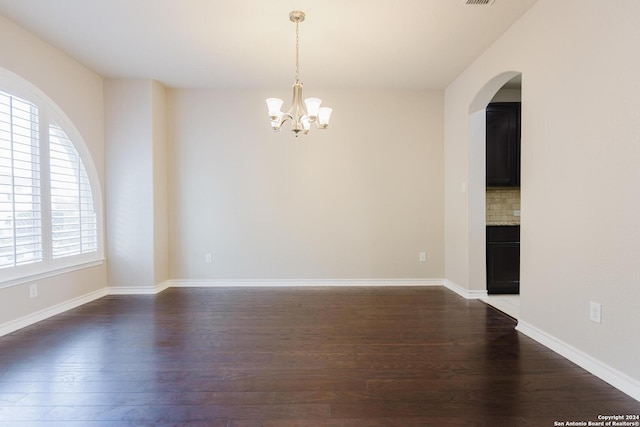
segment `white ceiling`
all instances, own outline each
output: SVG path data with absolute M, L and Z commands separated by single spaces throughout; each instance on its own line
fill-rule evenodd
M 0 0 L 0 13 L 106 77 L 155 79 L 170 87 L 245 88 L 272 88 L 293 83 L 295 68 L 295 26 L 287 16 L 292 9 L 304 10 L 308 18 L 300 25 L 300 79 L 307 86 L 330 88 L 443 88 L 454 79 L 537 0 L 497 0 L 491 5 L 466 5 L 464 0 L 128 0 Z

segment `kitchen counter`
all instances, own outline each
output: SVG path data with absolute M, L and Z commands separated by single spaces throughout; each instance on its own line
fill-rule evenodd
M 486 226 L 519 226 L 520 224 L 521 223 L 509 222 L 488 222 L 487 221 Z

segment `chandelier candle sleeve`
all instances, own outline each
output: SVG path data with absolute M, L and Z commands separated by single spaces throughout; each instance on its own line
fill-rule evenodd
M 314 120 L 317 118 L 319 109 L 322 101 L 318 98 L 308 98 L 304 100 L 304 101 L 309 118 Z
M 280 99 L 276 98 L 267 98 L 266 102 L 268 106 L 268 113 L 271 120 L 275 120 L 280 119 L 282 115 L 281 108 L 284 101 Z
M 291 120 L 291 128 L 298 137 L 299 132 L 308 133 L 311 128 L 311 123 L 316 123 L 318 129 L 327 129 L 332 109 L 325 107 L 321 107 L 322 100 L 318 98 L 308 98 L 302 101 L 302 90 L 303 86 L 299 79 L 299 23 L 305 20 L 305 14 L 301 11 L 294 10 L 289 14 L 290 20 L 296 24 L 296 67 L 295 80 L 293 86 L 293 94 L 292 105 L 286 113 L 282 111 L 283 100 L 276 98 L 267 98 L 266 101 L 272 130 L 279 131 L 283 123 L 288 120 Z
M 321 129 L 326 129 L 328 126 L 330 117 L 332 112 L 332 108 L 326 107 L 321 107 L 323 108 L 319 108 L 318 117 L 318 127 Z

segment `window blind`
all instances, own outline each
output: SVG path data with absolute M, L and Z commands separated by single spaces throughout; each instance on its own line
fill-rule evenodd
M 51 123 L 49 127 L 49 158 L 50 180 L 52 235 L 52 255 L 53 259 L 97 251 L 98 246 L 97 233 L 97 221 L 89 179 L 86 170 L 76 149 L 64 131 L 56 124 Z
M 43 257 L 42 206 L 41 199 L 39 128 L 38 108 L 31 102 L 0 91 L 0 268 L 13 267 L 42 261 Z

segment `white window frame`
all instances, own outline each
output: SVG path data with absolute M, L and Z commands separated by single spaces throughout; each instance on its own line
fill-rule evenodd
M 63 257 L 54 259 L 51 252 L 52 227 L 50 215 L 50 207 L 42 209 L 43 261 L 34 263 L 0 269 L 0 289 L 43 278 L 102 264 L 104 260 L 104 241 L 102 193 L 96 168 L 88 148 L 79 132 L 65 113 L 45 94 L 29 82 L 17 75 L 4 69 L 0 68 L 0 90 L 35 104 L 38 108 L 39 114 L 40 157 L 41 171 L 41 205 L 50 205 L 49 140 L 49 125 L 54 124 L 61 128 L 72 143 L 80 158 L 88 176 L 93 199 L 93 204 L 96 215 L 97 239 L 97 250 L 93 252 Z

